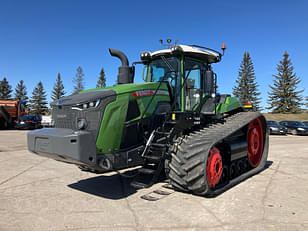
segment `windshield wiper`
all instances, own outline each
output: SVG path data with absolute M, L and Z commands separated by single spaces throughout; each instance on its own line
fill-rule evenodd
M 164 56 L 160 56 L 161 58 L 165 63 L 168 67 L 171 72 L 176 72 L 173 68 L 171 64 L 169 62 Z

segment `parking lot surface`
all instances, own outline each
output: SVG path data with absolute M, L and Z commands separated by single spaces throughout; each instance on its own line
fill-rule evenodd
M 115 172 L 101 175 L 80 171 L 76 166 L 63 163 L 37 156 L 27 151 L 26 140 L 26 131 L 8 131 L 0 130 L 0 231 L 23 230 L 35 231 L 50 230 L 84 230 L 88 231 L 105 230 L 308 230 L 308 136 L 270 136 L 270 150 L 266 169 L 259 174 L 252 177 L 237 185 L 215 198 L 204 198 L 163 188 L 164 183 L 156 184 L 150 188 L 136 191 L 129 186 L 130 178 L 126 178 Z M 156 201 L 143 200 L 139 197 L 158 189 L 172 193 Z M 128 175 L 133 171 L 120 171 Z

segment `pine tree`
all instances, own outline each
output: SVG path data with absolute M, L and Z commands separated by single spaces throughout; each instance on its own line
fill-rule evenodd
M 27 92 L 26 87 L 23 80 L 20 80 L 20 81 L 17 85 L 15 89 L 15 99 L 20 101 L 24 101 L 27 102 L 28 100 Z
M 259 110 L 261 109 L 259 105 L 260 103 L 261 98 L 257 96 L 261 94 L 258 90 L 258 84 L 256 83 L 256 79 L 254 71 L 254 68 L 249 52 L 246 51 L 244 54 L 243 59 L 240 65 L 240 68 L 238 74 L 238 78 L 236 81 L 237 85 L 233 87 L 233 92 L 234 96 L 238 97 L 240 100 L 242 104 L 247 104 L 248 101 L 251 102 L 254 107 L 255 110 Z
M 73 78 L 74 88 L 73 94 L 77 94 L 82 90 L 84 89 L 84 79 L 83 81 L 84 76 L 82 68 L 80 66 L 77 68 L 77 72 L 74 79 Z
M 100 75 L 96 85 L 96 88 L 105 88 L 106 86 L 106 81 L 104 69 L 102 68 L 100 72 Z
M 0 99 L 4 99 L 6 100 L 11 99 L 12 88 L 9 84 L 5 76 L 1 82 L 0 80 Z
M 34 89 L 32 93 L 32 96 L 30 100 L 30 107 L 31 113 L 36 114 L 43 114 L 43 113 L 48 111 L 46 98 L 46 94 L 41 81 L 40 81 L 36 87 Z
M 61 79 L 60 73 L 58 73 L 56 83 L 54 85 L 51 98 L 53 99 L 51 100 L 56 100 L 60 98 L 65 95 L 64 87 Z
M 267 93 L 269 94 L 268 104 L 271 105 L 267 108 L 272 110 L 273 113 L 296 113 L 301 111 L 301 104 L 302 97 L 300 94 L 304 91 L 302 90 L 297 91 L 297 86 L 301 81 L 299 77 L 293 72 L 294 68 L 293 68 L 291 60 L 289 59 L 289 55 L 286 51 L 283 55 L 283 58 L 277 66 L 278 75 L 273 75 L 274 78 L 272 87 L 270 84 L 271 92 Z
M 305 104 L 308 109 L 308 96 L 306 96 L 305 101 L 306 99 L 306 103 Z M 308 113 L 308 110 L 307 111 Z

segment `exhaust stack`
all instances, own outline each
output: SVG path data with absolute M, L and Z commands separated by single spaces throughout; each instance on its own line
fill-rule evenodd
M 135 70 L 134 66 L 131 66 L 130 68 L 128 60 L 125 54 L 119 50 L 109 48 L 110 55 L 118 58 L 121 60 L 122 64 L 118 69 L 117 83 L 120 84 L 124 84 L 133 83 Z

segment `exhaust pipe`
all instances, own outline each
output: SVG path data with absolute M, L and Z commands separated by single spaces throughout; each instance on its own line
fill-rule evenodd
M 125 54 L 119 50 L 109 48 L 110 55 L 115 57 L 119 58 L 122 64 L 122 66 L 120 66 L 118 70 L 117 83 L 120 84 L 124 84 L 133 83 L 135 70 L 133 65 L 130 68 L 128 60 Z

